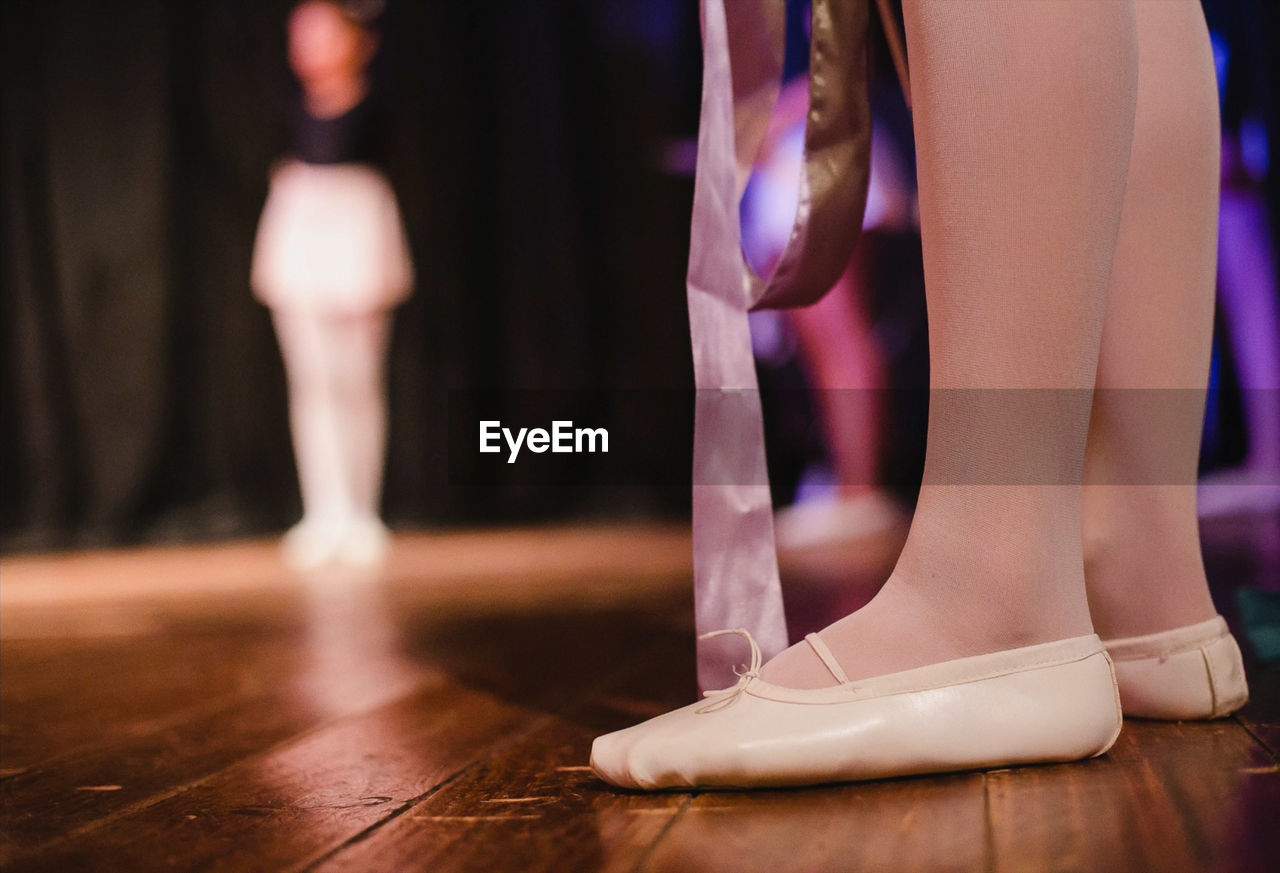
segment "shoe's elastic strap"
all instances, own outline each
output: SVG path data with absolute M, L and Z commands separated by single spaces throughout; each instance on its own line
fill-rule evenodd
M 815 633 L 809 633 L 805 638 L 814 652 L 840 684 L 847 684 L 851 681 L 833 654 L 822 639 Z

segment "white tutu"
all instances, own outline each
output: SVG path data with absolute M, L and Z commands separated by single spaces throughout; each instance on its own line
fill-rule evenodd
M 315 165 L 294 161 L 281 165 L 272 176 L 268 198 L 258 227 L 251 272 L 251 284 L 258 299 L 273 309 L 304 309 L 355 314 L 393 307 L 409 297 L 414 274 L 403 227 L 392 188 L 381 171 L 363 164 Z

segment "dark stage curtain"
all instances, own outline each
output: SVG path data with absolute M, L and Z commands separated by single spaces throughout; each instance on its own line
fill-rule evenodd
M 290 86 L 283 53 L 286 3 L 242 0 L 172 3 L 11 0 L 3 6 L 2 234 L 4 368 L 0 444 L 3 542 L 8 548 L 228 535 L 281 527 L 298 513 L 281 366 L 267 312 L 251 299 L 247 283 L 251 245 L 271 162 L 281 153 L 281 106 Z M 394 85 L 397 97 L 390 171 L 404 211 L 419 273 L 417 295 L 398 315 L 392 355 L 392 426 L 386 500 L 390 519 L 409 523 L 520 519 L 678 506 L 685 488 L 522 482 L 519 465 L 492 487 L 450 485 L 444 420 L 479 388 L 687 388 L 691 380 L 682 282 L 692 181 L 661 169 L 663 142 L 694 133 L 698 82 L 696 4 L 639 0 L 511 0 L 480 4 L 439 2 L 391 4 L 377 76 Z M 669 423 L 647 421 L 652 465 L 688 468 L 688 417 L 676 414 Z M 585 400 L 598 417 L 628 415 Z

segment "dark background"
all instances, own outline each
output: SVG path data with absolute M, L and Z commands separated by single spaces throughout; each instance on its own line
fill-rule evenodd
M 696 0 L 403 0 L 389 4 L 375 79 L 394 96 L 388 170 L 400 200 L 420 280 L 414 297 L 397 315 L 391 365 L 391 429 L 385 507 L 393 525 L 458 524 L 682 513 L 687 510 L 692 386 L 684 281 L 700 82 L 700 54 Z M 271 164 L 286 151 L 282 116 L 295 87 L 285 65 L 284 24 L 291 0 L 119 0 L 115 2 L 8 0 L 0 9 L 0 548 L 15 549 L 228 536 L 282 529 L 299 515 L 281 364 L 267 313 L 248 292 L 249 259 Z M 872 306 L 891 374 L 884 481 L 909 501 L 923 445 L 927 361 L 918 235 L 870 239 Z M 1206 0 L 1222 64 L 1224 130 L 1237 132 L 1250 114 L 1263 121 L 1274 157 L 1277 7 L 1268 0 Z M 516 425 L 547 426 L 553 414 L 626 436 L 627 455 L 569 464 L 563 456 L 519 464 L 449 451 L 481 417 L 517 417 Z M 775 499 L 785 503 L 805 466 L 825 451 L 802 369 L 794 358 L 759 363 Z M 1229 354 L 1215 356 L 1205 450 L 1205 468 L 1237 464 L 1248 448 Z M 872 98 L 908 157 L 911 125 L 882 46 Z M 791 0 L 788 73 L 804 70 L 803 1 Z M 1277 172 L 1259 184 L 1277 229 Z
M 282 527 L 298 514 L 281 364 L 267 312 L 251 298 L 247 282 L 251 246 L 271 163 L 284 150 L 280 118 L 292 84 L 284 61 L 285 2 L 27 2 L 3 6 L 3 356 L 0 456 L 3 543 L 17 547 L 217 536 Z M 692 179 L 662 168 L 668 142 L 695 135 L 699 76 L 697 4 L 678 0 L 498 0 L 485 4 L 436 1 L 390 6 L 376 76 L 395 87 L 390 174 L 401 202 L 420 278 L 415 298 L 398 313 L 391 368 L 392 419 L 385 506 L 392 523 L 464 522 L 680 509 L 688 487 L 524 483 L 517 464 L 491 487 L 450 487 L 445 469 L 446 415 L 475 389 L 686 388 L 691 384 L 683 280 Z M 688 414 L 645 423 L 652 468 L 689 468 Z M 592 423 L 626 428 L 629 407 L 613 411 L 604 391 L 582 394 Z

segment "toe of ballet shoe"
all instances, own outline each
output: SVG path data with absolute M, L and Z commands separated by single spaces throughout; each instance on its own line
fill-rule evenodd
M 596 738 L 590 764 L 599 778 L 618 787 L 636 789 L 785 787 L 1082 759 L 1104 753 L 1118 736 L 1121 718 L 1110 660 L 1097 637 L 1089 636 L 953 661 L 817 690 L 782 689 L 749 674 L 735 687 L 710 694 L 708 698 L 630 728 Z
M 283 538 L 280 545 L 282 557 L 286 565 L 295 572 L 306 572 L 320 568 L 334 559 L 338 546 L 340 534 L 334 526 L 304 520 L 289 530 Z
M 642 787 L 632 774 L 628 761 L 628 743 L 623 731 L 599 736 L 593 741 L 589 763 L 596 776 L 609 784 L 620 788 L 637 789 Z
M 1108 640 L 1104 643 L 1113 660 L 1124 716 L 1165 720 L 1198 720 L 1225 717 L 1240 709 L 1248 701 L 1249 693 L 1239 646 L 1221 615 L 1207 621 L 1155 634 Z
M 590 765 L 600 779 L 617 787 L 638 790 L 651 790 L 663 788 L 694 787 L 698 782 L 684 764 L 691 757 L 696 759 L 699 748 L 706 742 L 697 729 L 706 725 L 688 718 L 703 704 L 692 704 L 635 726 L 597 737 L 592 746 Z
M 379 519 L 363 519 L 353 523 L 336 551 L 336 557 L 342 564 L 353 567 L 375 567 L 385 562 L 390 550 L 390 533 Z

